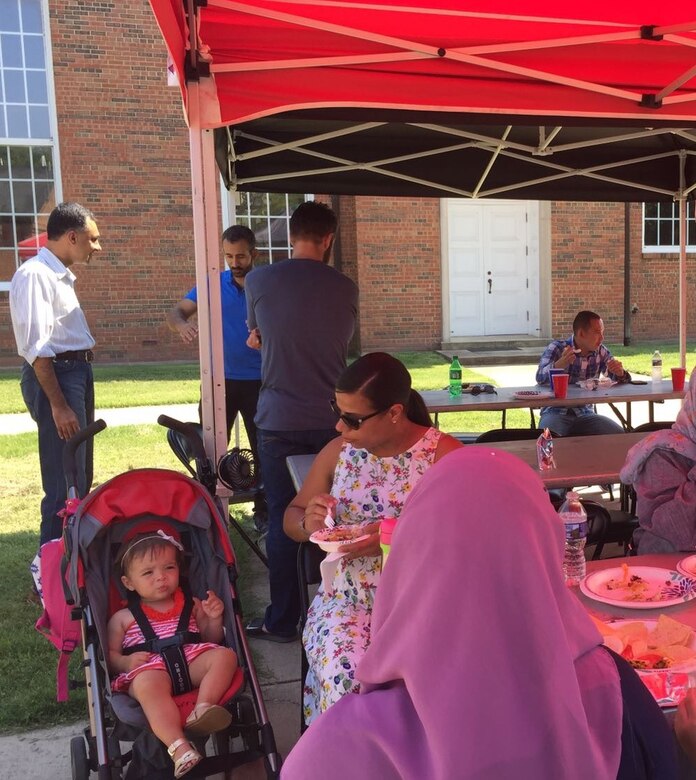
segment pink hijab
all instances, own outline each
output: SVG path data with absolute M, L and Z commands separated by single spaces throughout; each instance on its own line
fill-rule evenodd
M 561 565 L 563 545 L 562 527 L 537 476 L 520 460 L 503 452 L 476 447 L 451 452 L 427 472 L 408 499 L 393 536 L 391 553 L 376 594 L 370 646 L 357 671 L 362 693 L 345 696 L 310 727 L 289 756 L 280 776 L 285 780 L 353 780 L 356 776 L 388 780 L 516 780 L 520 778 L 615 779 L 620 759 L 622 708 L 618 673 L 610 656 L 598 647 L 601 638 L 581 605 L 564 584 Z

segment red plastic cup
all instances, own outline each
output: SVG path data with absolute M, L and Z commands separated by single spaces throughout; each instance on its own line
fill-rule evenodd
M 567 373 L 556 374 L 553 379 L 553 384 L 554 394 L 556 398 L 563 399 L 567 397 L 568 383 L 569 377 Z
M 677 367 L 675 368 L 671 368 L 673 391 L 680 391 L 684 389 L 686 373 L 686 369 Z
M 565 369 L 549 368 L 549 374 L 551 390 L 554 391 L 554 377 L 557 375 L 566 373 Z

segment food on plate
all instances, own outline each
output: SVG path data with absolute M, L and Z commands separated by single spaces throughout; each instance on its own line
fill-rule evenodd
M 621 565 L 622 575 L 619 577 L 610 578 L 604 582 L 604 588 L 608 591 L 610 595 L 615 595 L 622 600 L 627 601 L 647 601 L 661 598 L 660 590 L 656 590 L 654 583 L 650 583 L 635 573 L 631 573 L 630 567 L 625 563 Z
M 365 534 L 365 528 L 361 525 L 339 525 L 332 528 L 320 529 L 312 534 L 313 541 L 332 542 L 339 542 L 348 543 Z
M 592 619 L 603 637 L 603 643 L 626 659 L 633 667 L 639 670 L 667 669 L 680 666 L 688 662 L 696 662 L 696 649 L 694 649 L 694 630 L 689 626 L 679 622 L 665 615 L 660 615 L 657 621 L 621 621 L 613 624 L 604 622 L 594 617 Z

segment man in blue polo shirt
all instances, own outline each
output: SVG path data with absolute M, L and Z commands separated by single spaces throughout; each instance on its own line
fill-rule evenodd
M 225 385 L 227 436 L 229 440 L 236 415 L 241 414 L 247 433 L 259 476 L 256 427 L 254 422 L 261 383 L 261 356 L 258 351 L 247 346 L 248 330 L 246 323 L 247 309 L 244 286 L 246 276 L 252 268 L 257 255 L 255 235 L 248 227 L 237 225 L 227 228 L 222 235 L 222 250 L 229 269 L 222 272 L 220 277 Z M 193 287 L 180 302 L 175 305 L 168 314 L 167 321 L 170 329 L 179 333 L 184 343 L 192 343 L 198 337 L 198 326 L 192 319 L 197 310 L 197 288 Z M 265 500 L 258 494 L 254 506 L 254 521 L 258 530 L 265 530 L 266 520 Z

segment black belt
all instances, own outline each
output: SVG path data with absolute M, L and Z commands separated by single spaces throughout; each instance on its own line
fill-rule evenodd
M 55 355 L 54 360 L 72 360 L 89 363 L 93 362 L 94 356 L 92 350 L 89 349 L 85 350 L 76 350 L 63 352 Z

